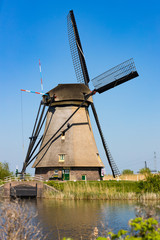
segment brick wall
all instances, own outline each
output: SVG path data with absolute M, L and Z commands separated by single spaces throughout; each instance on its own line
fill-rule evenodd
M 43 196 L 43 184 L 42 182 L 30 181 L 26 182 L 24 181 L 20 182 L 18 181 L 14 181 L 16 182 L 11 182 L 5 183 L 3 188 L 4 190 L 4 195 L 2 196 L 6 197 L 10 197 L 10 188 L 13 187 L 19 186 L 22 185 L 28 186 L 37 187 L 37 196 L 38 198 Z
M 100 175 L 99 170 L 100 172 L 99 168 L 74 168 L 76 169 L 71 169 L 70 172 L 70 180 L 82 180 L 82 175 L 85 175 L 86 176 L 86 180 L 100 180 Z
M 70 179 L 71 181 L 78 180 L 82 180 L 82 176 L 86 175 L 86 180 L 101 180 L 100 173 L 100 168 L 96 167 L 89 168 L 85 167 L 81 167 L 79 168 L 70 168 Z M 53 174 L 55 169 L 56 170 L 59 170 L 61 173 L 62 169 L 63 168 L 36 168 L 36 172 L 35 173 L 36 175 L 40 175 L 44 177 L 44 180 L 48 180 Z

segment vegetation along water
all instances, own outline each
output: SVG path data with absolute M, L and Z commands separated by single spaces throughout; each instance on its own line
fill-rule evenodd
M 67 182 L 49 181 L 44 183 L 57 191 L 50 190 L 45 192 L 45 199 L 22 202 L 20 201 L 12 202 L 2 202 L 0 207 L 1 211 L 0 222 L 1 227 L 0 232 L 0 239 L 16 240 L 27 239 L 69 239 L 70 236 L 73 239 L 88 239 L 101 240 L 124 239 L 160 239 L 159 201 L 160 197 L 160 174 L 147 174 L 144 180 L 138 181 L 129 181 L 123 180 L 117 181 L 113 180 L 101 181 L 87 181 Z M 1 185 L 5 176 L 9 172 L 8 165 L 1 165 L 1 172 L 2 176 Z M 150 200 L 147 203 L 143 200 Z
M 84 199 L 91 200 L 95 199 L 108 200 L 113 200 L 120 199 L 135 200 L 156 199 L 160 199 L 160 174 L 154 175 L 150 174 L 146 176 L 146 180 L 137 181 L 124 181 L 126 180 L 120 181 L 97 181 L 63 182 L 49 181 L 45 183 L 59 191 L 45 191 L 45 198 L 68 199 Z

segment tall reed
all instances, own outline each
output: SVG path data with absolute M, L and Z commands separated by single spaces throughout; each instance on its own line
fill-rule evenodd
M 28 240 L 32 239 L 33 240 L 37 240 L 46 239 L 46 236 L 43 235 L 42 230 L 40 227 L 38 220 L 36 220 L 36 214 L 35 214 L 30 210 L 28 206 L 27 206 L 22 202 L 20 202 L 17 200 L 13 201 L 8 201 L 1 203 L 0 216 L 0 239 L 7 240 Z
M 99 182 L 95 181 L 77 182 L 66 182 L 62 183 L 51 181 L 47 184 L 59 190 L 58 192 L 46 191 L 44 195 L 47 198 L 69 199 L 78 199 L 76 200 L 86 199 L 90 200 L 97 199 L 102 200 L 109 199 L 107 200 L 116 199 L 114 200 L 123 199 L 129 200 L 134 199 L 138 199 L 143 198 L 139 192 L 137 186 L 135 182 L 129 182 L 123 181 L 119 182 L 113 181 L 107 181 Z M 156 194 L 150 195 L 145 194 L 144 198 L 146 199 L 148 197 L 154 199 L 160 198 L 160 194 L 154 195 Z

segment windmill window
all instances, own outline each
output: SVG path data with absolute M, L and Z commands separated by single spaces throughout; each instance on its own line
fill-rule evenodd
M 64 154 L 60 154 L 59 157 L 59 162 L 64 162 L 65 160 L 65 155 Z
M 63 131 L 61 135 L 61 139 L 64 140 L 65 140 L 65 132 Z

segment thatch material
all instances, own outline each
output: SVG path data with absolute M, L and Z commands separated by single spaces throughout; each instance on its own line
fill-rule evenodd
M 95 141 L 93 134 L 89 116 L 88 111 L 88 107 L 84 106 L 77 112 L 69 122 L 69 128 L 67 125 L 55 136 L 55 140 L 51 143 L 49 148 L 46 147 L 38 156 L 34 163 L 33 167 L 65 167 L 104 167 L 104 166 L 99 156 Z M 65 121 L 75 110 L 78 104 L 84 100 L 84 94 L 91 92 L 85 85 L 81 84 L 63 84 L 50 91 L 56 95 L 56 98 L 53 106 L 50 107 L 46 122 L 45 130 L 46 134 L 41 146 L 42 147 Z M 64 155 L 64 161 L 60 161 L 60 155 Z M 93 100 L 90 98 L 87 105 Z M 63 105 L 59 104 L 63 101 Z M 62 131 L 64 136 L 62 136 Z

